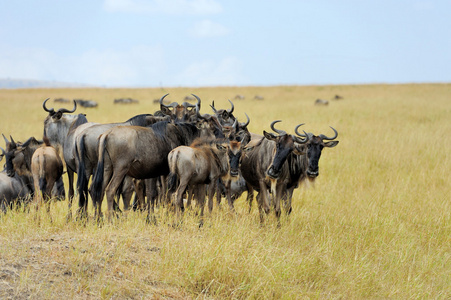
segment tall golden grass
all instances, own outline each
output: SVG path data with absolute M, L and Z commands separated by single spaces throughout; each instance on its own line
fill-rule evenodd
M 338 129 L 339 146 L 324 150 L 320 163 L 320 174 L 314 186 L 306 185 L 295 191 L 292 215 L 282 217 L 280 229 L 272 215 L 260 226 L 256 204 L 250 214 L 244 196 L 236 201 L 237 215 L 230 214 L 225 204 L 206 218 L 204 226 L 199 230 L 197 217 L 189 211 L 181 228 L 173 228 L 171 218 L 163 209 L 158 211 L 158 226 L 146 225 L 144 214 L 131 212 L 109 224 L 66 222 L 67 202 L 52 203 L 52 223 L 42 211 L 41 222 L 37 223 L 32 212 L 11 211 L 0 218 L 0 298 L 92 298 L 111 299 L 135 298 L 268 299 L 341 298 L 348 299 L 391 298 L 398 299 L 451 297 L 451 151 L 451 84 L 407 84 L 400 85 L 301 86 L 132 89 L 55 89 L 0 90 L 0 131 L 6 135 L 22 141 L 31 136 L 42 137 L 45 114 L 41 106 L 44 99 L 61 97 L 91 99 L 100 103 L 97 109 L 78 108 L 77 112 L 86 113 L 88 120 L 101 123 L 123 121 L 136 114 L 155 112 L 159 106 L 151 101 L 169 92 L 171 100 L 181 102 L 184 96 L 194 93 L 202 99 L 202 113 L 212 112 L 209 105 L 213 99 L 217 108 L 229 108 L 228 98 L 235 103 L 235 116 L 244 121 L 246 112 L 252 120 L 248 128 L 256 134 L 268 129 L 271 121 L 281 119 L 277 127 L 292 133 L 298 123 L 307 123 L 302 128 L 313 133 L 333 134 L 329 126 Z M 130 97 L 141 100 L 138 105 L 113 105 L 113 98 Z M 328 107 L 313 106 L 316 98 L 330 99 Z M 232 100 L 236 94 L 244 94 L 246 100 Z M 264 96 L 264 100 L 252 100 L 255 94 Z M 330 100 L 337 94 L 343 96 L 344 100 Z M 62 107 L 49 100 L 49 106 Z

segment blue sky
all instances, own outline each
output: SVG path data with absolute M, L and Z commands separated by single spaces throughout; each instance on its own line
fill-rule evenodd
M 34 1 L 30 0 L 10 1 L 0 0 L 0 78 L 48 80 L 111 87 L 243 86 L 337 84 L 451 82 L 451 0 L 391 0 L 369 1 L 347 0 L 338 1 L 282 0 L 277 1 L 173 0 L 120 0 L 88 1 L 48 0 Z

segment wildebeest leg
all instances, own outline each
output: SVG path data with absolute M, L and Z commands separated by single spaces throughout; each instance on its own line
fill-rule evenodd
M 247 192 L 247 197 L 246 199 L 249 205 L 249 214 L 251 211 L 252 207 L 253 195 L 254 197 L 253 193 L 254 191 L 251 185 L 246 182 Z
M 267 189 L 266 184 L 263 180 L 260 180 L 259 183 L 260 187 L 261 199 L 262 204 L 262 208 L 266 214 L 268 214 L 270 210 L 270 206 L 269 193 Z
M 213 200 L 215 192 L 217 186 L 215 181 L 211 181 L 209 185 L 208 186 L 208 206 L 209 212 L 211 215 L 213 208 Z M 205 195 L 204 198 L 205 199 Z M 205 202 L 205 200 L 203 201 Z
M 157 182 L 158 178 L 149 178 L 151 179 L 146 179 L 146 184 L 147 204 L 147 222 L 151 223 L 155 225 L 157 224 L 155 214 L 155 203 L 158 195 L 157 188 Z
M 278 225 L 280 227 L 281 206 L 280 204 L 281 196 L 283 192 L 285 185 L 281 184 L 280 184 L 276 186 L 276 195 L 273 195 L 274 201 L 275 215 L 277 219 Z
M 108 221 L 111 222 L 111 218 L 113 213 L 114 213 L 114 206 L 115 196 L 117 191 L 124 179 L 126 174 L 127 170 L 126 168 L 122 168 L 118 166 L 114 169 L 113 174 L 108 184 L 105 189 L 106 199 L 107 197 L 108 215 Z
M 88 203 L 88 184 L 86 180 L 86 185 L 82 187 L 81 186 L 82 190 L 80 193 L 79 198 L 79 215 L 82 217 L 87 217 Z M 92 173 L 90 169 L 88 167 L 85 171 L 86 174 L 81 176 L 86 176 L 86 177 L 88 181 L 92 174 Z M 80 176 L 80 174 L 76 174 L 79 176 Z
M 200 218 L 199 221 L 199 227 L 202 227 L 204 223 L 204 211 L 206 192 L 206 185 L 204 184 L 198 184 L 196 188 L 196 193 L 197 205 L 199 213 Z M 208 191 L 209 189 L 209 207 L 211 201 L 211 208 L 213 205 L 213 196 L 212 194 L 210 198 L 210 191 L 213 190 L 214 193 L 214 184 L 212 189 L 210 186 L 209 185 Z M 211 185 L 212 183 L 209 184 Z M 211 209 L 210 212 L 211 214 Z
M 133 179 L 134 186 L 135 192 L 135 197 L 133 205 L 133 210 L 138 210 L 142 211 L 144 210 L 145 200 L 145 181 L 143 180 L 137 179 Z
M 284 194 L 283 198 L 284 202 L 284 208 L 287 215 L 291 214 L 292 208 L 292 198 L 293 192 L 295 188 L 296 187 L 292 187 L 292 188 L 287 189 Z
M 127 176 L 124 179 L 122 186 L 121 195 L 124 207 L 124 211 L 128 211 L 130 208 L 130 204 L 133 193 L 135 188 L 134 187 L 133 181 L 131 177 Z
M 230 179 L 225 182 L 225 187 L 226 191 L 227 199 L 229 206 L 229 207 L 232 212 L 236 212 L 235 211 L 231 195 L 231 181 Z
M 187 186 L 188 186 L 189 178 L 180 178 L 180 182 L 178 187 L 176 191 L 176 201 L 175 206 L 177 218 L 180 219 L 184 211 L 184 208 L 183 197 L 185 193 Z
M 168 196 L 168 191 L 167 176 L 160 176 L 158 179 L 159 184 L 160 182 L 158 193 L 158 205 L 160 205 L 165 206 L 167 202 Z
M 187 201 L 186 206 L 187 208 L 191 208 L 191 203 L 194 197 L 195 197 L 194 192 L 195 192 L 193 187 L 188 187 L 187 196 Z
M 53 222 L 52 217 L 50 212 L 50 208 L 52 195 L 53 186 L 55 185 L 55 181 L 53 178 L 49 178 L 47 181 L 46 189 L 43 196 L 45 205 L 46 205 L 46 210 L 51 222 Z
M 68 197 L 68 213 L 66 218 L 68 221 L 72 219 L 72 204 L 74 196 L 74 190 L 73 186 L 74 178 L 74 172 L 68 168 L 67 167 L 68 182 L 69 186 Z

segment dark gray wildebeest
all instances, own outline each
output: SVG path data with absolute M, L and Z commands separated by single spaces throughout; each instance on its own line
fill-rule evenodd
M 227 100 L 229 101 L 231 105 L 231 109 L 228 110 L 224 109 L 216 109 L 213 100 L 210 106 L 222 126 L 232 126 L 234 123 L 236 119 L 234 115 L 233 114 L 234 109 L 234 105 L 231 100 Z
M 5 213 L 8 208 L 12 208 L 12 206 L 20 201 L 24 200 L 25 198 L 30 197 L 31 191 L 28 187 L 29 181 L 27 185 L 28 178 L 24 178 L 15 173 L 11 176 L 7 175 L 6 169 L 0 172 L 0 209 Z M 0 162 L 5 155 L 5 150 L 0 147 L 1 154 L 0 155 Z
M 139 103 L 139 101 L 135 99 L 131 98 L 116 98 L 118 99 L 114 99 L 114 104 L 135 104 Z
M 334 136 L 330 137 L 323 134 L 317 136 L 312 133 L 306 133 L 304 130 L 304 134 L 300 133 L 298 130 L 301 125 L 296 126 L 295 133 L 302 138 L 307 138 L 308 142 L 302 145 L 304 153 L 303 155 L 292 155 L 288 158 L 289 172 L 289 179 L 287 182 L 287 186 L 284 197 L 286 212 L 291 213 L 291 202 L 294 189 L 298 187 L 300 183 L 304 182 L 307 179 L 313 183 L 319 174 L 319 161 L 322 151 L 325 147 L 330 148 L 335 147 L 340 141 L 332 141 L 338 137 L 338 132 L 333 127 L 329 127 L 334 131 Z
M 329 102 L 328 100 L 320 99 L 316 99 L 314 104 L 318 106 L 326 106 L 330 103 Z
M 257 196 L 258 206 L 260 214 L 260 220 L 263 221 L 263 212 L 268 213 L 270 209 L 269 190 L 272 194 L 274 207 L 276 216 L 279 222 L 281 213 L 280 200 L 283 194 L 289 174 L 289 168 L 287 163 L 287 159 L 291 153 L 298 155 L 303 154 L 302 147 L 308 140 L 307 138 L 303 139 L 294 135 L 288 134 L 284 131 L 275 129 L 273 126 L 281 120 L 271 122 L 270 127 L 277 135 L 263 131 L 264 138 L 251 141 L 245 148 L 246 154 L 241 163 L 241 172 L 246 182 L 259 192 Z
M 55 147 L 59 153 L 63 152 L 63 158 L 65 162 L 68 176 L 69 189 L 68 194 L 68 219 L 72 218 L 72 203 L 74 196 L 74 189 L 73 185 L 74 179 L 74 175 L 77 171 L 78 165 L 78 160 L 76 159 L 75 144 L 75 137 L 79 134 L 86 128 L 95 124 L 88 121 L 84 114 L 72 115 L 67 113 L 74 113 L 78 105 L 74 100 L 74 106 L 72 110 L 61 108 L 57 111 L 52 108 L 46 108 L 46 102 L 50 99 L 46 99 L 43 103 L 43 108 L 48 114 L 44 121 L 44 136 L 48 137 L 51 145 Z
M 98 151 L 98 161 L 92 185 L 92 197 L 94 202 L 98 203 L 96 213 L 98 217 L 101 217 L 101 203 L 105 192 L 108 205 L 108 219 L 111 219 L 113 208 L 114 196 L 121 183 L 126 175 L 138 179 L 156 178 L 157 177 L 169 175 L 168 155 L 171 150 L 181 145 L 186 145 L 191 144 L 194 139 L 199 136 L 199 131 L 195 125 L 187 123 L 169 123 L 164 121 L 156 123 L 149 127 L 127 126 L 120 126 L 114 127 L 100 136 Z M 150 212 L 153 216 L 156 193 L 149 195 L 147 200 L 148 220 L 150 220 Z
M 189 146 L 180 146 L 172 150 L 168 156 L 169 168 L 171 173 L 170 180 L 173 186 L 177 178 L 180 180 L 177 188 L 175 205 L 178 217 L 180 217 L 184 210 L 183 196 L 188 187 L 194 189 L 202 223 L 205 200 L 205 195 L 208 194 L 208 206 L 210 214 L 213 208 L 213 198 L 216 188 L 217 179 L 221 178 L 228 183 L 229 177 L 236 177 L 238 174 L 239 163 L 241 152 L 241 143 L 239 142 L 222 139 L 209 140 L 207 139 L 197 139 Z M 233 209 L 233 204 L 229 201 L 230 208 Z M 208 191 L 206 194 L 206 188 L 208 184 Z
M 118 126 L 148 126 L 162 120 L 168 120 L 170 117 L 156 117 L 150 114 L 142 114 L 133 117 L 124 122 L 119 123 L 96 124 L 86 128 L 77 135 L 75 139 L 75 148 L 78 164 L 78 168 L 77 173 L 78 177 L 77 182 L 77 188 L 79 196 L 79 204 L 85 213 L 87 211 L 88 187 L 89 179 L 94 172 L 98 161 L 98 147 L 100 135 L 112 128 Z M 128 210 L 131 198 L 134 191 L 134 184 L 132 178 L 125 177 L 124 182 L 119 190 L 118 190 L 122 196 L 125 210 Z M 119 208 L 115 205 L 115 209 L 119 210 Z M 97 204 L 93 203 L 95 208 Z
M 98 103 L 94 101 L 90 100 L 78 99 L 73 100 L 79 105 L 86 108 L 94 108 L 98 106 Z
M 196 117 L 196 106 L 200 109 L 201 105 L 201 101 L 199 97 L 193 94 L 192 94 L 197 100 L 197 104 L 191 104 L 187 102 L 183 102 L 182 104 L 178 104 L 176 101 L 168 105 L 163 104 L 164 98 L 170 94 L 166 94 L 161 97 L 159 102 L 160 104 L 160 111 L 163 116 L 170 116 L 173 122 L 191 122 L 192 117 Z M 157 111 L 154 115 L 161 116 Z
M 10 142 L 3 134 L 6 144 L 7 151 L 5 155 L 6 159 L 6 171 L 8 175 L 13 177 L 17 174 L 22 177 L 27 184 L 33 199 L 35 194 L 40 191 L 35 189 L 37 183 L 33 181 L 32 166 L 32 158 L 36 150 L 44 145 L 44 141 L 37 141 L 34 137 L 30 137 L 26 142 L 22 143 L 14 141 L 12 137 Z M 61 176 L 56 178 L 56 185 L 52 185 L 53 189 L 52 194 L 57 200 L 65 200 L 65 193 L 64 184 Z

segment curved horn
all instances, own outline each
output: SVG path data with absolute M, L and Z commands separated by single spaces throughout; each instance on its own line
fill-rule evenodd
M 198 106 L 200 110 L 201 104 L 201 100 L 197 95 L 193 94 L 190 95 L 194 96 L 197 100 L 198 101 L 196 105 L 198 105 Z
M 282 121 L 280 120 L 275 120 L 277 121 L 273 121 L 270 126 L 272 130 L 280 135 L 285 135 L 286 133 L 285 131 L 276 129 L 275 130 L 274 125 L 277 123 Z
M 47 98 L 43 103 L 43 109 L 47 112 L 49 112 L 49 114 L 54 114 L 55 112 L 53 108 L 48 109 L 46 106 L 46 102 L 51 98 Z
M 305 134 L 302 134 L 298 132 L 298 129 L 299 127 L 304 125 L 306 123 L 302 123 L 298 125 L 295 127 L 295 132 L 298 136 L 303 137 L 308 137 L 308 134 L 304 131 Z
M 228 111 L 229 115 L 230 114 L 234 111 L 234 103 L 233 105 L 232 101 L 228 100 L 229 101 L 231 105 L 231 109 L 229 110 Z
M 213 110 L 216 115 L 217 113 L 217 111 L 214 106 L 214 100 L 213 100 L 211 105 L 210 106 Z
M 328 137 L 323 134 L 320 134 L 319 137 L 323 140 L 332 140 L 336 138 L 337 138 L 338 134 L 338 133 L 333 127 L 329 126 L 334 132 L 336 134 L 332 137 Z
M 70 110 L 63 108 L 59 109 L 58 112 L 63 113 L 71 113 L 75 112 L 75 111 L 77 107 L 77 102 L 74 100 L 73 99 L 74 105 L 74 106 L 72 110 Z
M 166 94 L 160 98 L 159 103 L 160 103 L 160 107 L 163 106 L 167 106 L 163 104 L 163 101 L 165 97 L 169 95 L 169 93 Z
M 9 142 L 3 133 L 2 135 L 4 139 L 6 144 L 10 143 Z
M 306 123 L 301 123 L 295 127 L 295 132 L 298 136 L 303 137 L 304 137 L 304 139 L 298 138 L 300 137 L 293 136 L 293 137 L 297 143 L 303 144 L 309 141 L 309 135 L 304 131 L 303 130 L 304 134 L 300 134 L 298 131 L 298 129 L 299 127 L 304 125 Z
M 11 147 L 12 149 L 17 147 L 16 144 L 11 135 L 10 134 L 11 143 Z
M 250 123 L 250 119 L 246 113 L 245 114 L 247 118 L 247 122 L 243 124 L 241 124 L 239 125 L 243 128 L 246 128 L 249 124 Z

